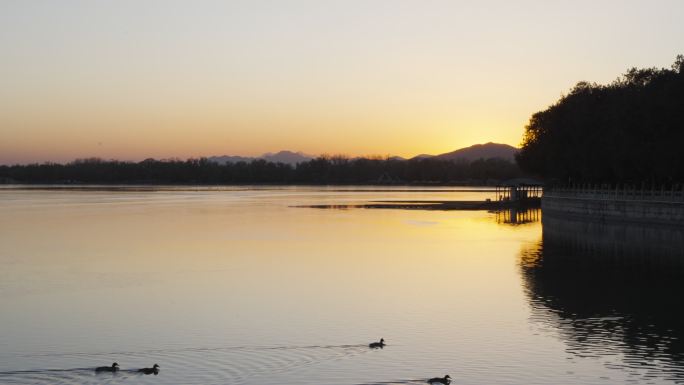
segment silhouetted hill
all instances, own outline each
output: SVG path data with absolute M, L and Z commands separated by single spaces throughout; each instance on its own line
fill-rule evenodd
M 485 144 L 477 144 L 469 147 L 463 148 L 447 153 L 436 155 L 421 154 L 414 157 L 411 159 L 427 159 L 450 160 L 461 160 L 472 161 L 482 159 L 498 158 L 510 161 L 513 161 L 518 149 L 509 145 L 489 142 Z
M 256 159 L 257 158 L 252 157 L 232 156 L 224 155 L 222 156 L 212 156 L 208 158 L 209 161 L 214 162 L 220 164 L 232 163 L 243 162 L 249 162 Z
M 470 161 L 480 159 L 499 158 L 513 161 L 518 149 L 512 146 L 505 144 L 501 144 L 491 142 L 484 144 L 478 144 L 448 153 L 437 155 L 435 158 L 445 160 L 453 160 L 462 159 Z
M 276 163 L 295 164 L 309 161 L 313 159 L 313 157 L 306 155 L 301 152 L 296 152 L 288 151 L 284 150 L 277 153 L 268 153 L 261 156 L 261 158 L 267 161 Z
M 224 165 L 228 163 L 249 162 L 260 159 L 275 163 L 281 163 L 293 165 L 300 163 L 309 161 L 314 158 L 300 152 L 295 152 L 284 150 L 276 153 L 266 153 L 259 157 L 253 157 L 231 156 L 227 155 L 219 156 L 212 156 L 207 158 L 209 161 Z

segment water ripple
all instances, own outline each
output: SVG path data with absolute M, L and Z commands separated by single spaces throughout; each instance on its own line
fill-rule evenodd
M 162 368 L 159 375 L 182 372 L 182 379 L 193 383 L 212 384 L 226 383 L 241 384 L 250 382 L 250 378 L 257 376 L 275 376 L 295 370 L 328 361 L 347 359 L 370 351 L 366 345 L 360 345 L 252 346 L 207 347 L 194 347 L 170 349 L 157 349 L 140 351 L 98 352 L 94 353 L 80 352 L 31 354 L 23 356 L 34 357 L 95 357 L 104 362 L 116 360 L 123 366 L 128 362 L 160 363 Z M 135 369 L 123 369 L 115 373 L 95 373 L 94 367 L 67 369 L 40 369 L 0 372 L 0 382 L 4 384 L 75 384 L 98 383 L 118 383 L 125 382 L 133 378 L 141 380 L 142 375 Z

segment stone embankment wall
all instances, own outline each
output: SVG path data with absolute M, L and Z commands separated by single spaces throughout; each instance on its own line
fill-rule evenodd
M 590 189 L 573 188 L 571 189 L 552 189 L 545 191 L 542 200 L 542 211 L 544 216 L 567 218 L 580 218 L 594 222 L 624 222 L 665 225 L 684 226 L 684 195 L 683 191 L 667 190 L 636 190 Z
M 569 218 L 563 216 L 544 214 L 542 220 L 544 249 L 556 249 L 556 253 L 570 256 L 583 255 L 585 261 L 596 262 L 600 260 L 614 262 L 622 261 L 641 262 L 651 264 L 669 266 L 675 266 L 680 269 L 684 268 L 684 226 L 676 226 L 630 222 L 609 221 L 604 223 L 585 219 Z

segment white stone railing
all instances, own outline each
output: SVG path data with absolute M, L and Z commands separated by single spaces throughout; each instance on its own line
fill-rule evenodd
M 610 188 L 599 185 L 578 185 L 577 186 L 553 187 L 544 189 L 544 197 L 567 198 L 601 200 L 623 200 L 636 201 L 663 202 L 684 203 L 684 191 L 681 186 L 675 186 L 668 188 L 663 187 L 657 188 L 650 187 L 618 186 Z

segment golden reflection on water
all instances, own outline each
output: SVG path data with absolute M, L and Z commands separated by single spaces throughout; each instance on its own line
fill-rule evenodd
M 537 267 L 539 253 L 525 251 L 541 237 L 541 224 L 536 221 L 500 221 L 495 213 L 469 211 L 353 210 L 327 210 L 293 207 L 300 205 L 360 202 L 385 199 L 407 199 L 408 192 L 342 192 L 311 189 L 200 191 L 3 191 L 0 207 L 0 325 L 0 371 L 30 368 L 96 366 L 107 360 L 158 362 L 163 368 L 155 383 L 221 383 L 300 384 L 323 378 L 330 384 L 352 384 L 414 379 L 460 371 L 458 379 L 465 383 L 581 383 L 614 373 L 601 365 L 568 363 L 564 343 L 530 325 L 530 298 L 520 266 Z M 250 356 L 222 350 L 237 346 L 286 348 L 277 356 L 257 352 Z M 384 336 L 389 346 L 380 353 L 357 348 Z M 454 192 L 419 192 L 417 199 L 443 199 Z M 302 347 L 331 345 L 340 351 L 323 354 Z M 583 373 L 583 377 L 564 374 L 572 369 Z M 209 359 L 204 347 L 216 349 Z M 197 377 L 199 372 L 213 377 Z
M 541 240 L 533 242 L 526 243 L 521 246 L 519 257 L 519 263 L 522 269 L 528 269 L 535 268 L 539 266 L 541 262 Z
M 95 303 L 103 301 L 119 307 L 116 312 L 126 314 L 131 307 L 155 319 L 155 313 L 144 309 L 146 305 L 163 306 L 181 302 L 194 308 L 193 319 L 230 319 L 235 312 L 277 318 L 277 309 L 299 311 L 334 303 L 330 310 L 342 317 L 349 312 L 399 311 L 407 299 L 424 308 L 436 307 L 452 289 L 480 279 L 497 283 L 492 287 L 514 284 L 515 276 L 510 274 L 511 266 L 500 262 L 515 252 L 515 246 L 506 251 L 505 242 L 514 243 L 526 233 L 496 226 L 488 214 L 471 212 L 325 211 L 288 207 L 291 199 L 273 198 L 250 198 L 236 201 L 219 195 L 208 195 L 201 200 L 186 196 L 120 196 L 116 194 L 92 192 L 63 196 L 53 205 L 54 192 L 36 193 L 36 205 L 4 205 L 1 231 L 4 268 L 2 289 L 4 301 L 16 305 L 28 295 L 49 297 L 48 304 L 59 300 L 73 303 L 75 297 Z M 508 241 L 496 242 L 504 233 Z M 222 307 L 207 306 L 214 301 Z M 77 308 L 87 313 L 93 312 L 87 308 Z

